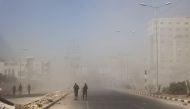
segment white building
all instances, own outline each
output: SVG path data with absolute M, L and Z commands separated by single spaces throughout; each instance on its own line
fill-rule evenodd
M 9 58 L 11 59 L 6 59 L 0 62 L 0 73 L 7 76 L 13 76 L 17 78 L 25 78 L 27 74 L 26 75 L 27 69 L 27 63 L 26 59 L 17 59 Z
M 33 70 L 36 74 L 41 75 L 46 75 L 50 73 L 50 62 L 48 61 L 40 60 L 36 60 L 35 62 L 34 60 L 33 69 Z
M 4 72 L 4 62 L 0 61 L 0 74 L 3 74 Z
M 20 72 L 19 73 L 19 68 L 17 60 L 11 59 L 7 59 L 9 60 L 5 60 L 1 63 L 3 64 L 2 70 L 3 72 L 2 73 L 7 76 L 11 76 L 18 77 Z
M 154 19 L 150 22 L 149 23 L 148 32 L 151 39 L 151 46 L 150 67 L 150 73 L 152 73 L 152 77 L 155 83 L 156 78 L 156 74 L 157 56 L 158 54 L 158 61 L 159 79 L 159 83 L 169 82 L 174 81 L 178 81 L 188 79 L 190 79 L 190 18 L 186 17 L 181 17 L 183 18 L 162 18 Z M 157 49 L 158 47 L 158 51 L 157 53 Z
M 42 76 L 42 75 L 46 75 L 50 73 L 50 62 L 48 61 L 35 60 L 33 57 L 24 57 L 26 58 L 18 59 L 7 59 L 3 61 L 0 61 L 0 73 L 4 75 L 11 76 L 13 76 L 19 79 L 24 79 L 33 77 L 33 75 L 35 75 L 34 77 L 39 77 L 39 75 Z

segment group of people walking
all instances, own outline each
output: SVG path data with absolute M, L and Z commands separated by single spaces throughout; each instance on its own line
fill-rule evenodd
M 23 89 L 22 85 L 20 84 L 18 87 L 19 96 L 20 95 L 22 95 Z M 13 85 L 12 92 L 13 90 L 13 95 L 17 95 L 16 94 L 17 89 L 15 85 Z M 30 94 L 31 90 L 31 85 L 29 83 L 27 87 L 28 94 Z
M 88 87 L 86 83 L 85 83 L 82 89 L 82 98 L 83 100 L 87 100 L 87 93 Z M 78 98 L 79 85 L 76 83 L 75 83 L 73 88 L 74 90 L 75 100 L 79 99 Z

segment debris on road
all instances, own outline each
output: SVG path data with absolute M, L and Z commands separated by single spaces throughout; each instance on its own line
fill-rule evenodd
M 67 95 L 67 93 L 63 91 L 55 91 L 57 92 L 47 94 L 43 97 L 40 99 L 30 103 L 23 105 L 17 104 L 15 105 L 16 109 L 46 109 L 53 105 L 54 104 L 61 99 Z

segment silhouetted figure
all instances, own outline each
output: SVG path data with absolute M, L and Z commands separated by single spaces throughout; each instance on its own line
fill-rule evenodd
M 13 95 L 17 94 L 16 93 L 16 87 L 17 86 L 13 85 L 12 90 L 13 91 Z
M 73 86 L 75 96 L 75 100 L 77 100 L 78 96 L 78 93 L 79 87 L 77 83 L 75 83 L 74 88 Z
M 27 89 L 28 90 L 28 94 L 30 94 L 31 89 L 31 85 L 29 83 Z
M 22 85 L 20 83 L 18 90 L 19 88 L 19 94 L 22 95 Z
M 82 97 L 83 95 L 83 101 L 84 99 L 87 100 L 87 93 L 88 87 L 86 83 L 85 84 L 83 88 L 83 92 Z

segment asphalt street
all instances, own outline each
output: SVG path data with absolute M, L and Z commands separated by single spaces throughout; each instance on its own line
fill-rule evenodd
M 97 91 L 89 92 L 88 100 L 87 101 L 83 101 L 80 96 L 78 100 L 74 100 L 72 95 L 67 96 L 67 97 L 56 104 L 52 107 L 49 109 L 184 109 L 181 107 L 177 107 L 179 106 L 169 104 L 148 98 L 129 94 L 117 91 L 109 90 L 100 90 L 102 91 Z

